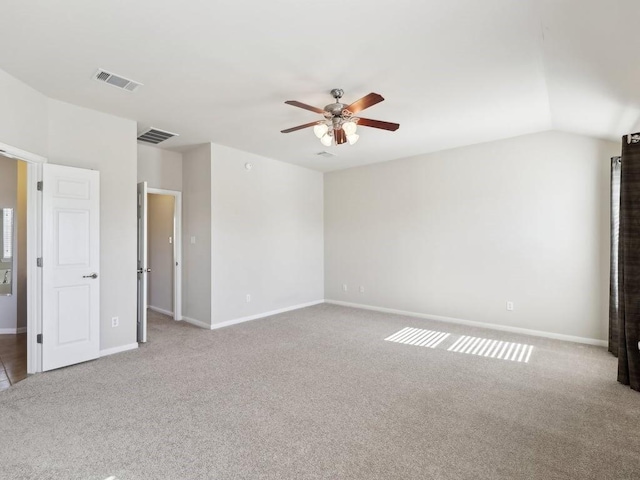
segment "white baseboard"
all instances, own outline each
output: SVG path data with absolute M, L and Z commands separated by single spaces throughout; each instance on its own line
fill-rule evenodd
M 138 343 L 131 343 L 133 344 L 129 344 L 117 347 L 106 349 L 101 350 L 99 356 L 102 357 L 135 349 L 139 348 L 138 347 Z
M 324 300 L 319 300 L 297 305 L 296 305 L 254 315 L 239 318 L 214 324 L 210 327 L 212 330 L 222 328 L 233 325 L 266 317 L 295 310 L 312 306 L 324 303 Z
M 26 333 L 28 328 L 24 327 L 20 327 L 18 328 L 0 328 L 0 335 L 12 335 Z
M 367 305 L 334 300 L 326 300 L 326 303 L 348 307 L 402 315 L 444 322 L 471 326 L 529 335 L 559 340 L 585 344 L 606 347 L 608 342 L 604 340 L 567 335 L 504 325 L 487 323 L 450 317 L 413 312 L 387 308 Z
M 147 308 L 153 311 L 169 316 L 173 318 L 174 314 L 174 312 L 173 311 L 169 311 L 161 308 L 149 305 L 148 304 Z
M 208 330 L 211 329 L 211 325 L 207 323 L 189 317 L 183 316 L 181 321 L 183 321 L 198 327 L 203 328 Z

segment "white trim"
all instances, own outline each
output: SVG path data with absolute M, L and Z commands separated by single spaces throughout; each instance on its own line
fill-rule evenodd
M 10 145 L 6 144 L 0 142 L 0 154 L 5 156 L 19 160 L 22 160 L 28 163 L 42 164 L 47 162 L 47 159 L 45 157 L 14 147 Z
M 183 316 L 181 321 L 191 324 L 195 326 L 209 330 L 211 328 L 210 324 L 189 317 Z
M 18 328 L 0 328 L 0 335 L 11 335 L 22 334 L 27 332 L 27 327 L 20 327 Z
M 37 267 L 37 257 L 41 257 L 42 247 L 42 198 L 37 189 L 37 182 L 42 180 L 42 166 L 46 159 L 42 162 L 27 163 L 27 303 L 27 373 L 32 374 L 42 371 L 42 350 L 41 345 L 37 343 L 37 334 L 42 332 L 42 270 Z
M 166 313 L 178 321 L 183 319 L 182 314 L 182 192 L 178 191 L 154 188 L 147 188 L 147 194 L 156 194 L 174 196 L 174 218 L 173 235 L 174 259 L 175 263 L 173 297 L 174 312 Z
M 138 348 L 138 343 L 133 343 L 125 345 L 116 347 L 100 350 L 99 357 L 103 357 L 118 353 L 136 349 Z
M 157 307 L 149 305 L 146 307 L 151 310 L 168 316 L 173 317 L 174 313 L 175 312 L 170 311 Z
M 229 326 L 270 316 L 291 311 L 316 305 L 321 304 L 325 302 L 325 300 L 318 300 L 316 301 L 310 302 L 303 304 L 296 305 L 254 315 L 239 318 L 214 324 L 210 327 L 212 330 L 222 328 Z
M 553 339 L 577 343 L 599 346 L 607 346 L 608 341 L 590 338 L 529 329 L 504 325 L 487 323 L 437 315 L 419 313 L 401 310 L 333 300 L 326 300 L 325 303 L 330 304 L 348 307 L 402 315 L 450 323 L 472 326 L 509 332 Z
M 147 193 L 172 196 L 181 195 L 182 192 L 173 190 L 162 189 L 150 187 L 148 187 L 147 192 Z

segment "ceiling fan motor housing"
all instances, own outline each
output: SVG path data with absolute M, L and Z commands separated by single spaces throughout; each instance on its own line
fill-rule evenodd
M 339 103 L 334 103 L 324 106 L 324 110 L 333 117 L 341 115 L 344 110 L 346 109 L 347 105 L 337 102 Z

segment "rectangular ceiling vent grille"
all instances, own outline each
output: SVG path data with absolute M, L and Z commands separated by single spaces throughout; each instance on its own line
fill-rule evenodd
M 178 134 L 153 128 L 151 128 L 139 135 L 137 138 L 140 141 L 153 144 L 158 144 L 166 140 L 175 136 L 179 136 Z
M 321 156 L 326 158 L 330 158 L 336 156 L 335 154 L 326 151 L 322 151 L 320 152 L 319 152 L 315 155 Z
M 95 74 L 93 78 L 97 81 L 102 82 L 107 84 L 130 92 L 134 92 L 137 88 L 143 85 L 143 84 L 126 78 L 101 69 L 99 69 Z

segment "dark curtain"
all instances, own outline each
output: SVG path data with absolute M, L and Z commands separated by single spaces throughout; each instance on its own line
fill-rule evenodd
M 618 340 L 618 381 L 640 392 L 640 354 L 638 345 L 640 329 L 640 134 L 623 137 L 623 142 L 620 175 L 620 197 L 618 255 L 618 305 L 617 318 Z

